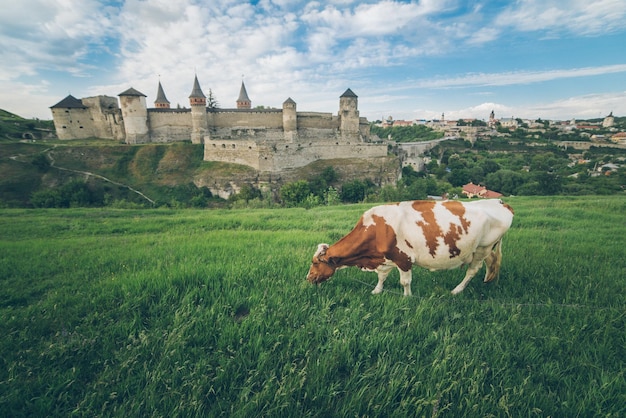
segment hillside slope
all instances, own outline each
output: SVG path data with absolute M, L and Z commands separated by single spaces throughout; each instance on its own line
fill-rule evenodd
M 368 178 L 380 184 L 393 183 L 397 178 L 399 165 L 395 157 L 367 160 L 339 160 L 319 161 L 302 168 L 287 171 L 278 175 L 261 174 L 250 167 L 234 164 L 203 161 L 203 146 L 186 143 L 136 145 L 132 146 L 102 141 L 54 141 L 34 142 L 0 141 L 0 207 L 28 207 L 33 193 L 58 188 L 77 180 L 88 182 L 90 187 L 110 200 L 124 200 L 140 204 L 169 204 L 176 201 L 183 202 L 200 194 L 217 196 L 225 198 L 238 191 L 245 184 L 275 192 L 286 182 L 309 178 L 319 174 L 328 166 L 334 167 L 340 181 Z

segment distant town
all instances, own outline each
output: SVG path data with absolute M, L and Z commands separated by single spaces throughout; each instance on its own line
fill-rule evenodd
M 574 119 L 562 121 L 556 120 L 509 118 L 496 118 L 495 112 L 492 111 L 488 120 L 472 119 L 446 120 L 443 113 L 441 119 L 429 120 L 420 119 L 410 120 L 394 120 L 392 116 L 376 121 L 374 125 L 384 128 L 423 125 L 437 131 L 443 132 L 445 137 L 457 137 L 473 142 L 478 138 L 482 138 L 498 136 L 505 137 L 511 135 L 511 131 L 522 129 L 531 134 L 545 135 L 550 129 L 559 136 L 567 136 L 574 133 L 585 139 L 595 142 L 608 142 L 614 144 L 626 145 L 626 129 L 622 126 L 617 126 L 612 112 L 598 122 L 580 121 Z

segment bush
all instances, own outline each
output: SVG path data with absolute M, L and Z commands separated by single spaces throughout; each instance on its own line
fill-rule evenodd
M 33 193 L 30 200 L 32 206 L 40 208 L 58 208 L 81 207 L 103 206 L 104 202 L 104 192 L 98 188 L 90 188 L 88 184 L 82 181 L 76 180 L 68 183 L 62 186 L 57 190 L 53 189 L 47 189 Z
M 299 180 L 299 181 L 288 183 L 281 187 L 280 192 L 280 196 L 282 201 L 285 206 L 290 207 L 294 207 L 298 206 L 307 199 L 311 192 L 310 187 L 308 181 L 304 180 Z

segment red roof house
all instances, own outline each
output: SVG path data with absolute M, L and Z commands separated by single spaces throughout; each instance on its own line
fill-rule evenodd
M 468 198 L 472 198 L 476 197 L 481 198 L 497 198 L 502 196 L 502 194 L 494 191 L 489 190 L 482 186 L 474 184 L 471 182 L 462 187 L 462 193 L 466 195 Z

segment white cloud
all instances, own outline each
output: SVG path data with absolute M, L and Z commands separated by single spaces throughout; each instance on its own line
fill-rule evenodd
M 0 60 L 3 64 L 0 70 L 0 80 L 14 80 L 24 74 L 32 75 L 43 69 L 53 69 L 78 74 L 88 65 L 82 61 L 88 54 L 101 46 L 110 28 L 110 20 L 106 10 L 95 0 L 85 0 L 81 2 L 29 0 L 4 2 L 0 15 Z M 10 67 L 5 63 L 11 63 Z
M 623 0 L 518 0 L 498 17 L 498 25 L 509 26 L 521 31 L 545 31 L 549 34 L 564 32 L 579 35 L 594 35 L 607 33 L 626 29 L 626 6 Z
M 604 75 L 608 74 L 626 72 L 626 64 L 617 64 L 604 66 L 567 69 L 562 69 L 539 71 L 516 71 L 500 73 L 485 73 L 467 74 L 456 77 L 419 81 L 415 87 L 426 88 L 443 88 L 485 86 L 500 86 L 526 84 L 541 82 L 560 79 Z
M 529 107 L 523 113 L 533 113 L 544 118 L 567 119 L 571 118 L 582 119 L 587 119 L 603 117 L 612 112 L 617 115 L 626 115 L 626 90 L 621 92 L 597 94 L 592 94 L 567 98 L 543 104 L 536 104 Z

